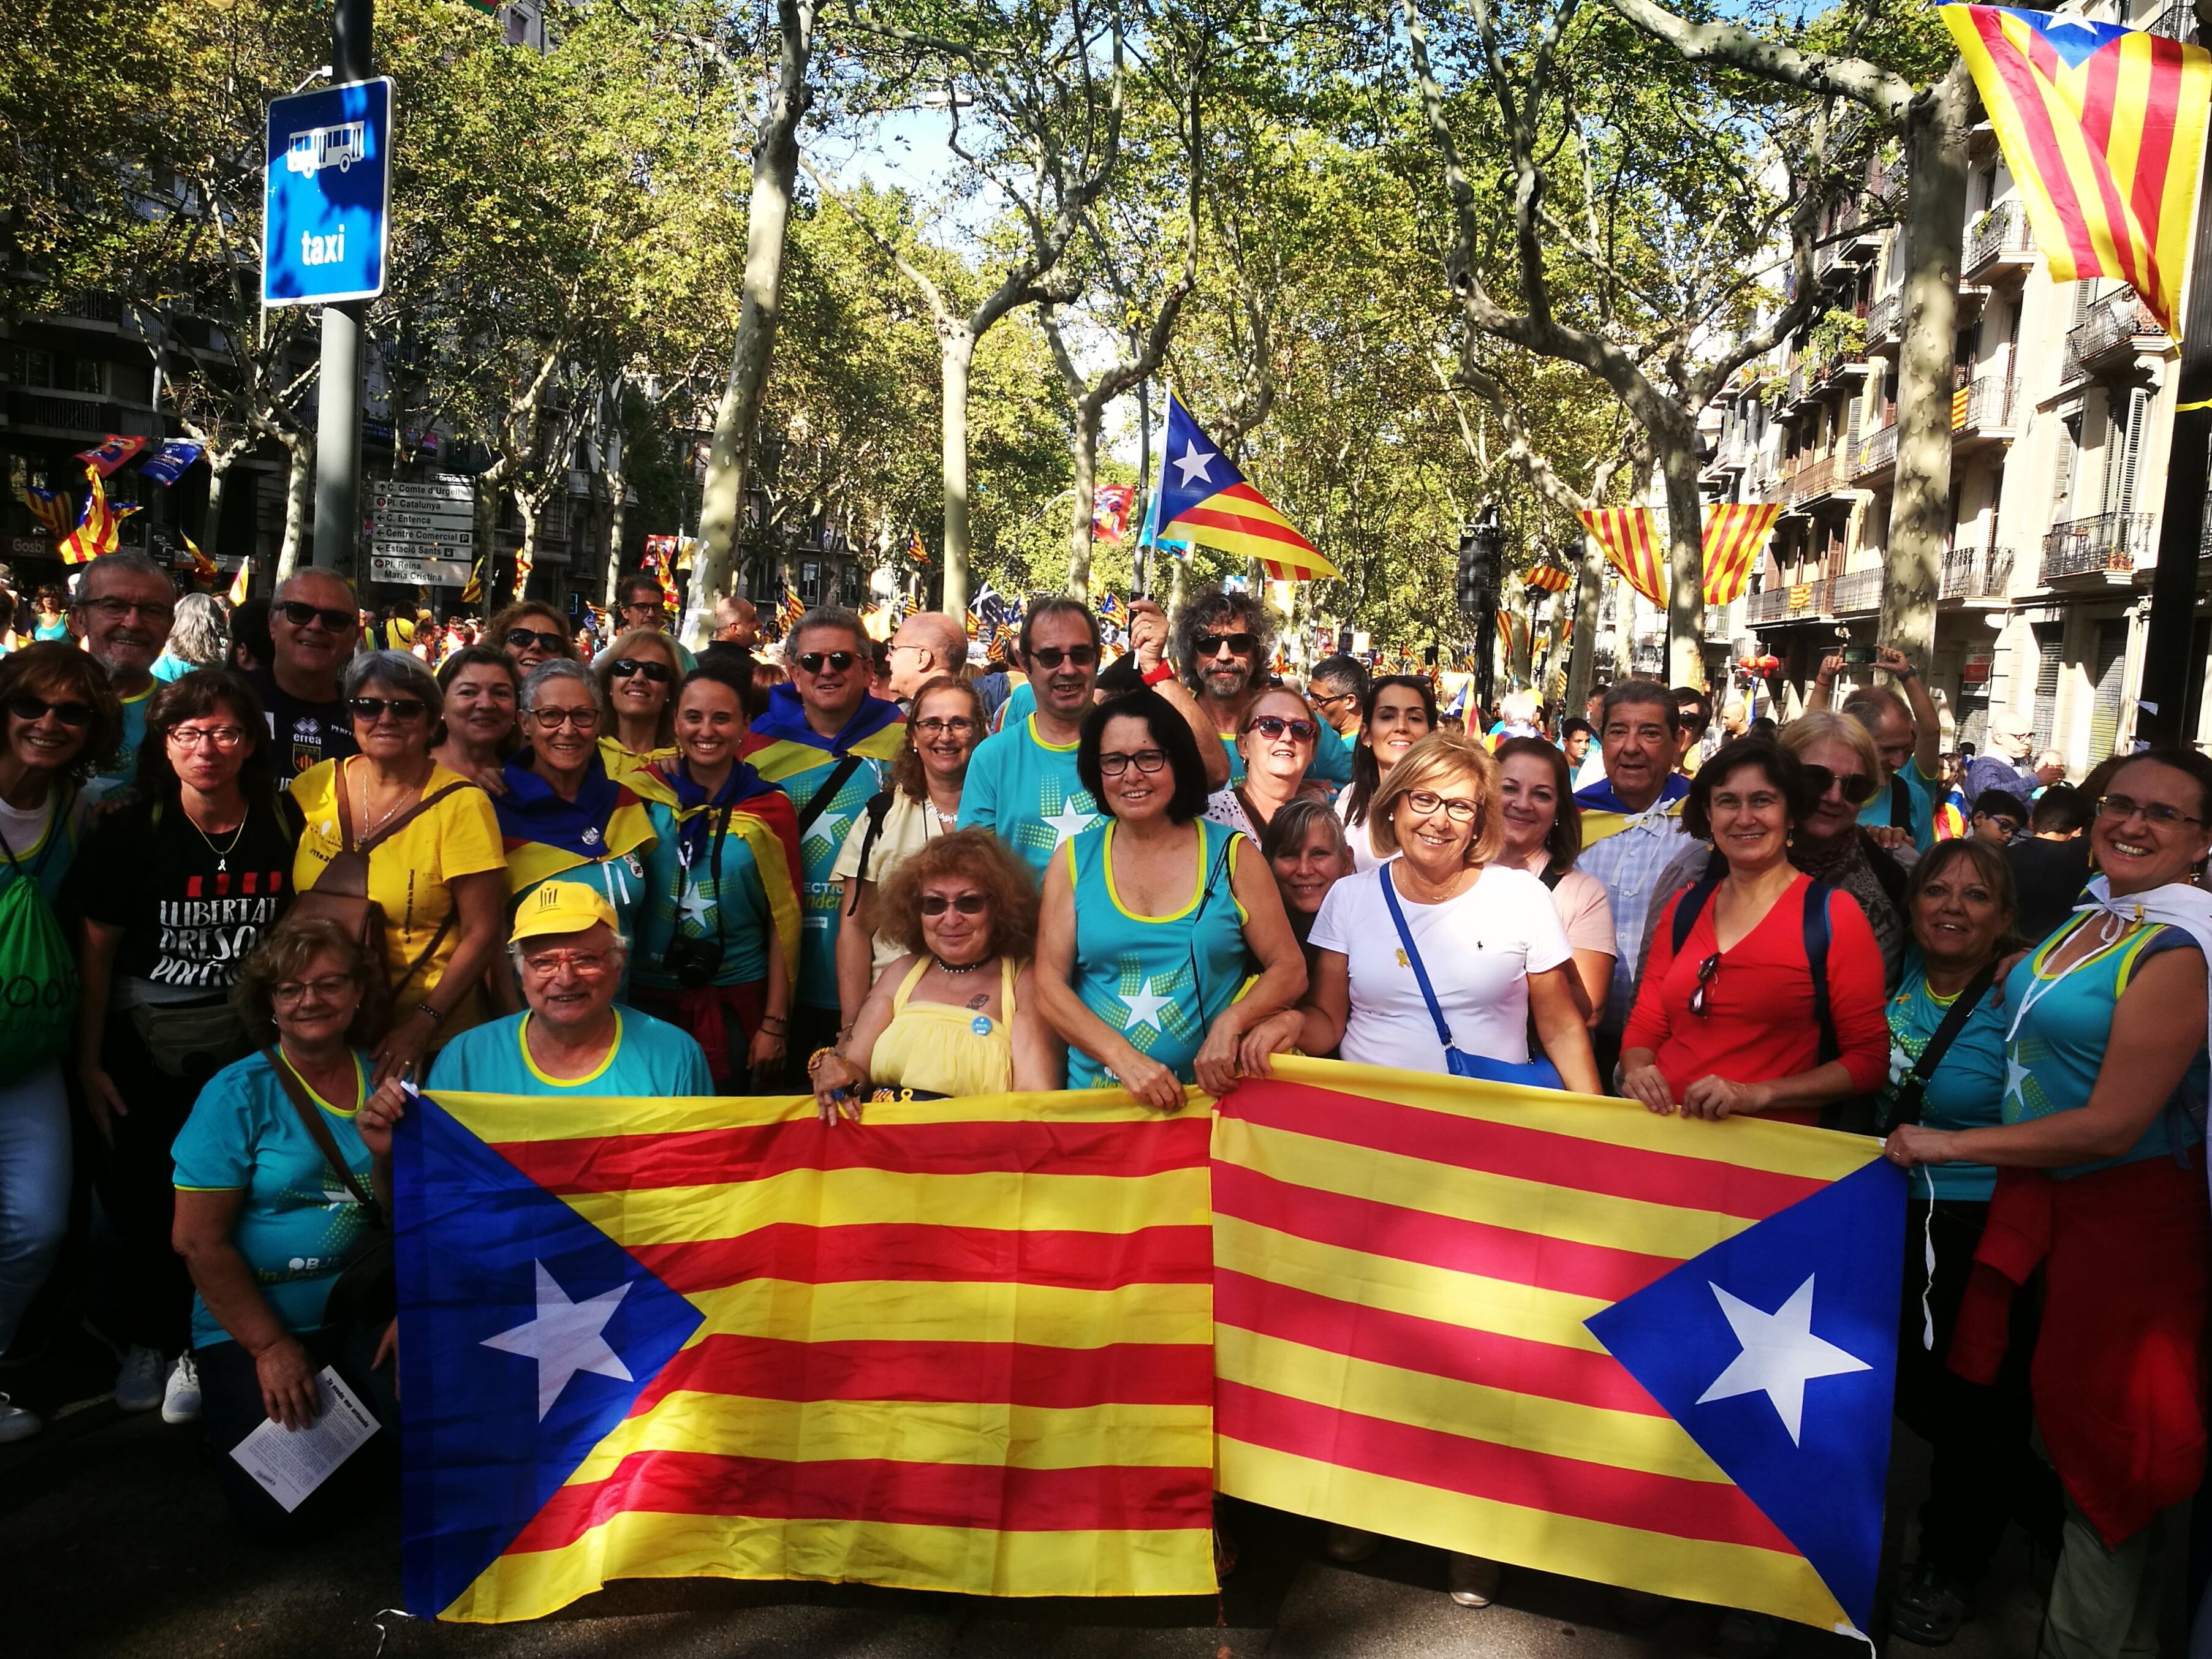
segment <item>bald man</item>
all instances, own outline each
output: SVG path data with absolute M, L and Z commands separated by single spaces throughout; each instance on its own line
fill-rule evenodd
M 908 702 L 923 684 L 939 675 L 959 673 L 965 665 L 968 639 L 963 625 L 943 612 L 917 612 L 905 618 L 890 641 L 890 684 L 901 702 Z

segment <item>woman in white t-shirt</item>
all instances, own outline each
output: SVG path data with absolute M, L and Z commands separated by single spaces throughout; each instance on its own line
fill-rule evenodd
M 1511 738 L 1496 748 L 1505 841 L 1498 862 L 1534 873 L 1550 890 L 1574 957 L 1573 985 L 1587 1023 L 1594 1025 L 1606 1007 L 1617 947 L 1609 900 L 1602 883 L 1573 866 L 1581 849 L 1581 829 L 1566 757 L 1558 747 L 1540 738 Z

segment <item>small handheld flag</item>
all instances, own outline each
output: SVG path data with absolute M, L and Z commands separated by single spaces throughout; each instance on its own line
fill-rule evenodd
M 172 486 L 197 462 L 204 452 L 204 446 L 186 440 L 169 440 L 146 459 L 140 467 L 141 475 L 164 487 Z
M 1108 484 L 1097 487 L 1094 496 L 1093 532 L 1095 537 L 1110 544 L 1118 544 L 1126 533 L 1135 494 L 1133 486 L 1123 484 Z
M 219 568 L 214 559 L 204 554 L 188 535 L 179 529 L 179 538 L 193 562 L 193 577 L 197 581 L 211 582 L 219 575 Z
M 25 485 L 19 489 L 19 495 L 35 521 L 59 543 L 72 529 L 72 500 L 67 493 Z
M 86 467 L 89 489 L 83 513 L 76 528 L 61 539 L 58 550 L 65 564 L 78 565 L 117 550 L 119 545 L 119 526 L 123 519 L 140 510 L 135 503 L 111 504 L 106 497 L 102 473 L 95 463 Z
M 75 458 L 96 469 L 101 477 L 108 477 L 146 447 L 151 440 L 145 437 L 109 434 L 98 445 L 86 451 L 77 453 Z
M 527 582 L 534 561 L 526 548 L 517 551 L 512 598 L 518 602 L 525 597 Z
M 460 594 L 460 603 L 467 605 L 483 603 L 484 568 L 487 555 L 480 555 L 471 568 L 471 574 Z
M 1308 542 L 1201 430 L 1172 392 L 1170 396 L 1163 479 L 1156 509 L 1160 527 L 1184 532 L 1191 540 L 1260 560 L 1271 580 L 1308 580 L 1340 575 L 1338 570 Z
M 242 560 L 228 595 L 228 602 L 234 606 L 245 604 L 250 592 L 252 572 L 252 559 L 250 555 Z

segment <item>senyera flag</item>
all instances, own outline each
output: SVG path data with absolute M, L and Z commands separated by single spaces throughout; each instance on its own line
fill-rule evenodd
M 823 1126 L 811 1099 L 541 1099 L 438 1093 L 418 1101 L 397 1135 L 397 1264 L 401 1292 L 404 1596 L 415 1613 L 479 1622 L 542 1616 L 617 1577 L 702 1576 L 826 1580 L 1003 1595 L 1126 1595 L 1211 1593 L 1212 1327 L 1207 1158 L 1210 1115 L 1202 1103 L 1166 1117 L 1109 1093 L 871 1105 L 862 1125 Z
M 1637 1104 L 1320 1061 L 1290 1059 L 1221 1102 L 1215 1144 L 1217 1462 L 1222 1492 L 1304 1515 L 1537 1569 L 1839 1629 L 1869 1629 L 1880 1555 L 1903 1246 L 1904 1180 L 1875 1140 L 1746 1118 L 1712 1123 L 1656 1117 Z
M 1764 553 L 1771 528 L 1783 509 L 1779 503 L 1717 503 L 1705 508 L 1703 538 L 1704 599 L 1708 605 L 1726 605 L 1744 592 L 1759 556 Z
M 1664 608 L 1668 586 L 1665 553 L 1656 531 L 1653 512 L 1644 507 L 1588 509 L 1577 514 L 1585 528 L 1624 579 L 1654 605 Z
M 1203 433 L 1176 394 L 1170 392 L 1160 484 L 1154 506 L 1158 536 L 1164 541 L 1171 532 L 1192 541 L 1260 560 L 1270 580 L 1308 580 L 1339 575 L 1339 572 L 1243 475 L 1226 454 Z

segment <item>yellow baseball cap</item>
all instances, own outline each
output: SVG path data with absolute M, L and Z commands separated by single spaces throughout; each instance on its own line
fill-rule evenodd
M 599 923 L 618 933 L 619 919 L 609 901 L 595 889 L 575 882 L 548 880 L 526 895 L 517 912 L 510 934 L 511 942 L 583 932 Z

